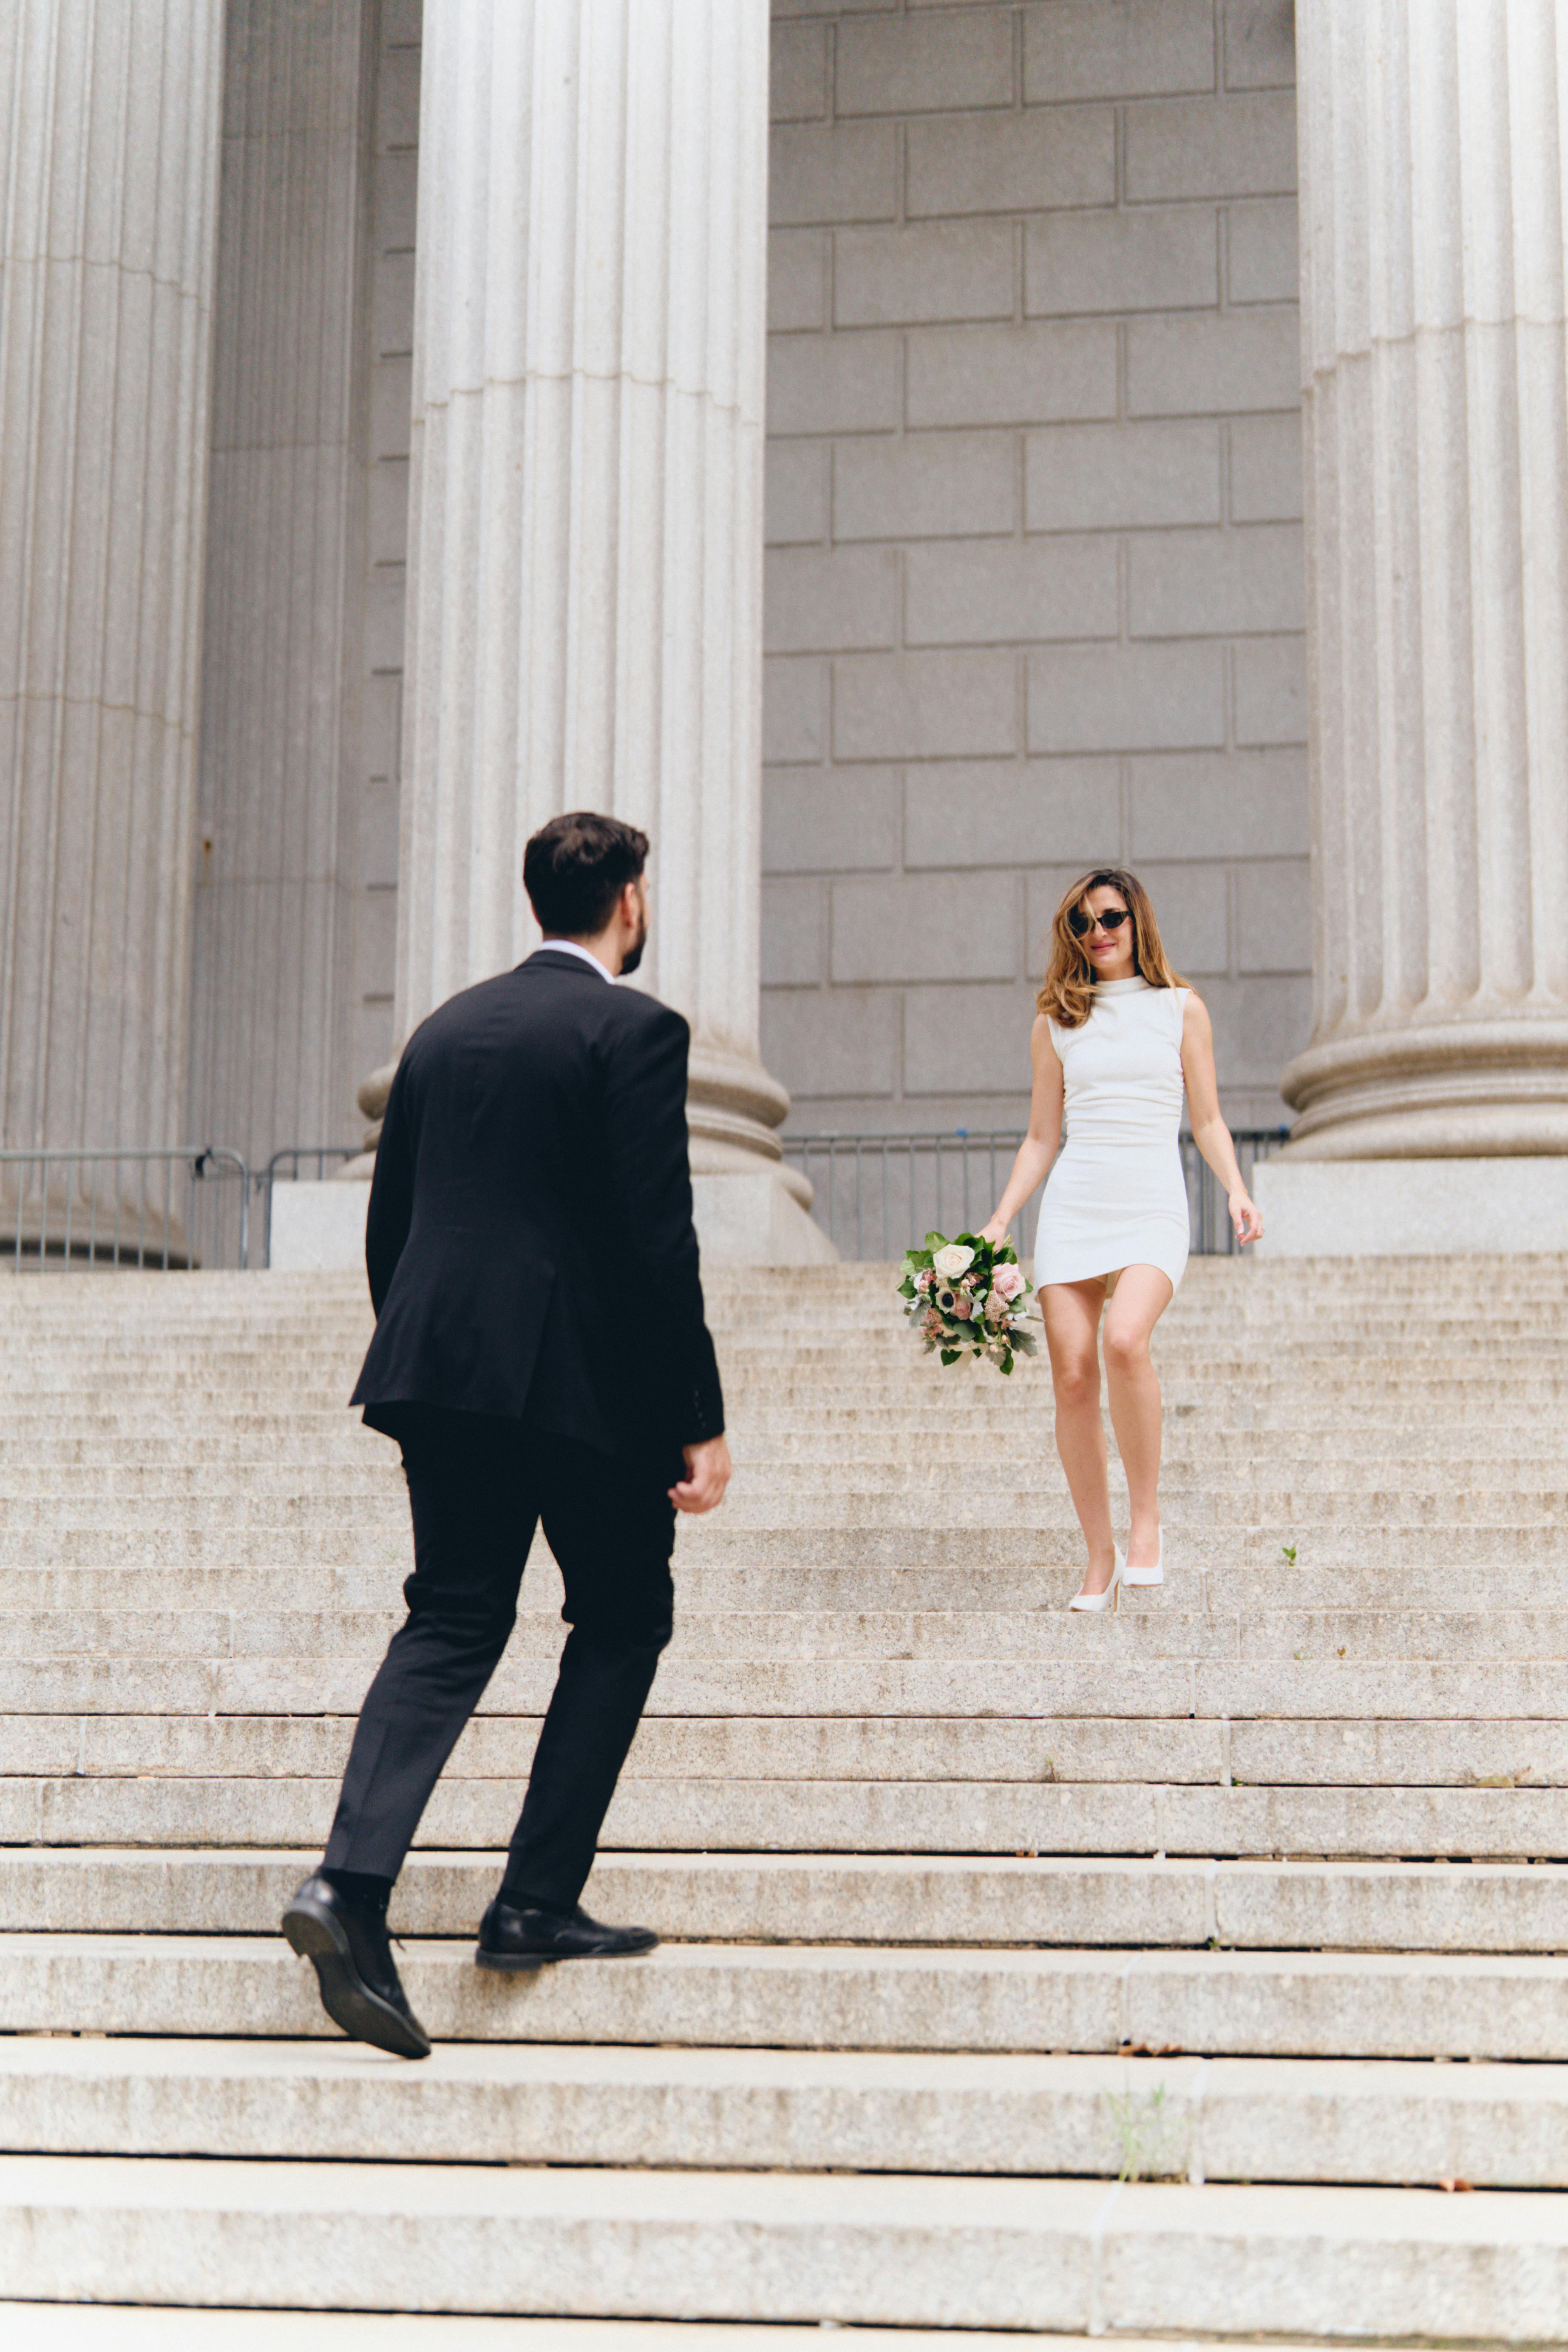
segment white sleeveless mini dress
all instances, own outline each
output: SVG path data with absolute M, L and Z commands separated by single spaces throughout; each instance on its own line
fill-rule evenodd
M 1179 1286 L 1188 1256 L 1190 1232 L 1188 1202 L 1178 1143 L 1184 1095 L 1181 1046 L 1187 989 L 1157 989 L 1137 975 L 1096 983 L 1090 1018 L 1076 1030 L 1050 1023 L 1052 1040 L 1064 1071 L 1066 1143 L 1047 1182 L 1036 1243 L 1035 1286 L 1100 1277 L 1138 1263 L 1155 1265 Z

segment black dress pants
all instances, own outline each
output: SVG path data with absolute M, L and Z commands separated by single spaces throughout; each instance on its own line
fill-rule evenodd
M 540 1519 L 564 1580 L 567 1638 L 504 1876 L 509 1893 L 556 1910 L 572 1908 L 592 1868 L 598 1834 L 672 1625 L 674 1509 L 667 1495 L 683 1465 L 623 1462 L 574 1441 L 477 1415 L 412 1406 L 398 1409 L 397 1427 L 412 1508 L 416 1565 L 403 1590 L 409 1612 L 364 1699 L 324 1861 L 326 1867 L 395 1879 L 438 1776 L 500 1661 L 513 1626 L 522 1569 Z

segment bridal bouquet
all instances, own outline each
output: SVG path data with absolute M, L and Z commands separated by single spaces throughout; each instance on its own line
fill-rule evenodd
M 899 1291 L 906 1302 L 905 1313 L 928 1353 L 940 1350 L 943 1366 L 984 1356 L 1006 1375 L 1012 1372 L 1016 1351 L 1035 1355 L 1037 1344 L 1024 1321 L 1029 1289 L 1010 1241 L 994 1245 L 970 1233 L 961 1234 L 951 1242 L 934 1231 L 927 1234 L 925 1247 L 906 1253 Z

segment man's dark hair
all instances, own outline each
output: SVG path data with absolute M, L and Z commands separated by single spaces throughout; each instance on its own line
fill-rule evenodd
M 592 812 L 574 812 L 553 817 L 531 837 L 524 851 L 523 877 L 526 893 L 542 930 L 568 937 L 593 937 L 605 929 L 622 889 L 643 873 L 650 845 L 645 833 L 615 818 Z

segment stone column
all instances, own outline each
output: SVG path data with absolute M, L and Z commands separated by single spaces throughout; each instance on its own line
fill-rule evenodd
M 1568 415 L 1564 299 L 1568 17 L 1549 0 L 1298 0 L 1302 299 L 1315 921 L 1315 1033 L 1281 1083 L 1301 1115 L 1290 1157 L 1356 1159 L 1561 1153 L 1568 1149 Z
M 192 1117 L 200 1133 L 234 1146 L 258 1165 L 282 1144 L 342 1140 L 353 1109 L 353 986 L 365 571 L 368 186 L 376 10 L 357 0 L 228 0 L 213 394 L 212 472 L 203 665 L 191 1064 Z
M 775 1131 L 788 1104 L 758 1056 L 762 490 L 769 34 L 767 0 L 426 0 L 424 36 L 398 927 L 397 1035 L 456 990 L 516 962 L 536 940 L 521 884 L 523 843 L 539 824 L 565 808 L 595 807 L 643 825 L 653 839 L 654 931 L 646 982 L 693 1023 L 690 1114 L 695 1167 L 705 1175 L 752 1171 L 751 1241 L 709 1192 L 705 1240 L 734 1254 L 815 1254 L 820 1237 L 798 1212 L 799 1180 L 781 1177 Z M 361 1097 L 372 1117 L 384 1098 L 384 1077 Z
M 0 12 L 0 203 L 5 212 L 0 351 L 0 1132 L 7 1145 L 167 1146 L 182 1139 L 188 1017 L 195 765 L 223 25 L 223 0 L 11 0 Z

